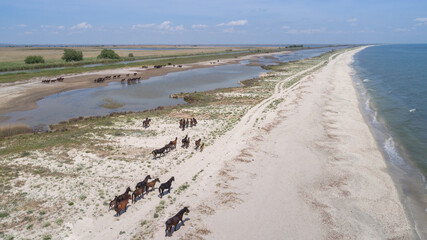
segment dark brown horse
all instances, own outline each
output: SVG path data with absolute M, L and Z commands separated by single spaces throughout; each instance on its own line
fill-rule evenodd
M 126 192 L 121 195 L 118 196 L 116 200 L 116 203 L 119 203 L 120 202 L 129 196 L 129 192 L 131 191 L 130 187 L 127 187 Z
M 114 199 L 110 202 L 109 206 L 109 210 L 113 209 L 117 202 L 117 200 L 118 196 L 116 195 Z
M 171 177 L 166 183 L 162 183 L 159 188 L 160 197 L 161 199 L 163 195 L 165 190 L 167 189 L 169 194 L 171 186 L 171 185 L 174 180 L 175 180 L 174 177 Z
M 144 188 L 136 188 L 134 192 L 132 194 L 132 203 L 133 205 L 136 201 L 138 197 L 142 197 L 143 199 L 143 196 Z
M 184 225 L 183 217 L 184 213 L 188 213 L 191 211 L 187 208 L 189 207 L 185 207 L 179 211 L 176 215 L 166 221 L 165 226 L 166 224 L 166 230 L 165 228 L 166 235 L 164 236 L 172 236 L 172 227 L 174 227 L 174 231 L 176 231 L 176 227 L 179 223 L 181 221 L 183 227 Z
M 148 180 L 152 178 L 151 177 L 150 175 L 147 175 L 143 181 L 137 183 L 137 185 L 135 187 L 136 189 L 141 188 L 143 189 L 144 192 L 144 189 L 146 186 Z
M 147 117 L 143 122 L 143 127 L 145 128 L 149 127 L 151 121 L 152 120 Z

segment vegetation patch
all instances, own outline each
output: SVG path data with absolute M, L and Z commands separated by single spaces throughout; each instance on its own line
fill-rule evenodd
M 109 109 L 116 109 L 124 106 L 124 104 L 117 102 L 110 98 L 106 98 L 105 100 L 104 98 L 104 103 L 101 104 L 102 107 Z

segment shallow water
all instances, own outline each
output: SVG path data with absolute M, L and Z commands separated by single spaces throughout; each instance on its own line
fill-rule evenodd
M 155 108 L 159 106 L 173 105 L 185 103 L 182 99 L 174 99 L 168 97 L 172 94 L 184 92 L 205 91 L 220 88 L 236 87 L 240 86 L 239 81 L 256 78 L 262 73 L 267 71 L 258 66 L 245 66 L 249 61 L 243 61 L 238 64 L 225 65 L 203 68 L 171 73 L 163 76 L 152 77 L 134 84 L 129 85 L 116 82 L 111 83 L 104 87 L 83 89 L 68 91 L 49 96 L 37 102 L 39 107 L 35 109 L 27 111 L 15 112 L 2 115 L 10 118 L 4 122 L 11 123 L 19 122 L 27 124 L 32 127 L 39 128 L 62 121 L 81 116 L 107 115 L 112 112 L 123 111 L 140 111 Z M 296 51 L 289 54 L 279 55 L 274 56 L 278 59 L 261 58 L 257 60 L 263 64 L 269 64 L 275 61 L 287 62 L 317 56 L 328 51 L 332 50 L 332 48 L 323 48 L 321 49 L 315 49 Z M 108 109 L 101 106 L 107 101 L 111 101 L 123 104 L 123 106 L 116 109 Z
M 427 172 L 427 62 L 427 45 L 385 45 L 369 47 L 355 55 L 354 60 L 355 77 L 356 86 L 359 91 L 365 116 L 371 126 L 385 157 L 388 161 L 389 167 L 402 195 L 402 200 L 406 206 L 410 219 L 419 231 L 419 238 L 427 237 L 427 185 L 425 179 Z

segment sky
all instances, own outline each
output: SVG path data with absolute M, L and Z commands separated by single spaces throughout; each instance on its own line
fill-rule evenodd
M 0 43 L 7 44 L 350 44 L 387 43 L 427 43 L 427 0 L 278 0 L 210 0 L 159 0 L 155 1 L 135 0 L 122 0 L 118 1 L 102 0 L 0 0 Z

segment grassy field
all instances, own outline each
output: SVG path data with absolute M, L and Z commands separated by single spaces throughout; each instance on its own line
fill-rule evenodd
M 125 49 L 121 50 L 120 48 L 124 48 L 127 46 L 119 46 L 121 47 L 113 50 L 122 58 L 115 60 L 100 60 L 96 58 L 102 50 L 102 47 L 89 47 L 71 48 L 83 52 L 84 61 L 75 62 L 66 62 L 61 59 L 64 48 L 56 47 L 47 47 L 43 48 L 39 47 L 4 47 L 0 48 L 0 72 L 9 71 L 35 69 L 70 66 L 79 66 L 89 64 L 135 60 L 153 58 L 179 56 L 193 55 L 224 52 L 229 51 L 246 51 L 249 49 L 245 49 L 236 47 L 231 48 L 217 47 L 202 48 L 194 47 L 188 47 L 177 50 L 129 50 Z M 24 59 L 30 55 L 39 55 L 43 57 L 46 62 L 42 64 L 25 64 Z M 133 54 L 133 58 L 128 57 L 129 52 Z M 138 48 L 138 46 L 129 47 L 127 48 Z M 270 49 L 268 48 L 259 48 L 262 49 Z
M 86 72 L 91 71 L 97 71 L 101 70 L 122 68 L 139 66 L 146 65 L 161 65 L 169 63 L 176 64 L 184 64 L 205 61 L 220 59 L 224 59 L 233 58 L 244 56 L 256 53 L 265 53 L 279 51 L 284 50 L 275 48 L 273 49 L 268 49 L 260 50 L 262 49 L 252 50 L 247 52 L 235 53 L 231 52 L 223 55 L 224 52 L 212 55 L 193 55 L 185 56 L 181 55 L 177 56 L 170 56 L 163 59 L 153 60 L 149 60 L 142 62 L 135 62 L 124 64 L 118 63 L 114 63 L 106 65 L 101 66 L 87 67 L 78 66 L 74 67 L 68 67 L 64 69 L 53 69 L 45 70 L 38 72 L 26 72 L 12 73 L 0 75 L 0 83 L 14 82 L 21 80 L 26 80 L 35 77 L 45 77 L 56 76 L 62 74 L 69 74 Z

